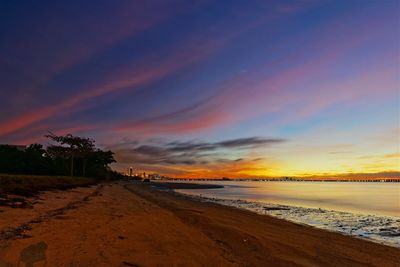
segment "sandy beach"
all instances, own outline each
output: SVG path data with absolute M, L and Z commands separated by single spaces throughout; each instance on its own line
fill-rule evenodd
M 216 204 L 199 202 L 167 192 L 156 190 L 148 184 L 140 183 L 132 184 L 120 182 L 64 191 L 46 192 L 29 199 L 30 206 L 24 208 L 0 207 L 0 266 L 191 266 L 400 266 L 400 249 L 382 245 L 343 235 L 296 224 L 282 220 Z

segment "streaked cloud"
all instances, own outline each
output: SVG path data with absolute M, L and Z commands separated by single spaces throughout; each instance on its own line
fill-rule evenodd
M 205 142 L 195 142 L 191 141 L 185 142 L 175 141 L 162 144 L 142 144 L 135 142 L 124 143 L 111 146 L 109 148 L 116 152 L 118 160 L 122 163 L 134 164 L 163 165 L 200 165 L 228 163 L 246 161 L 242 158 L 229 159 L 229 153 L 236 150 L 258 149 L 266 146 L 275 145 L 287 141 L 283 139 L 276 139 L 256 137 L 249 138 L 242 138 L 211 143 Z M 257 161 L 261 159 L 248 159 Z
M 0 106 L 0 143 L 46 142 L 42 137 L 48 129 L 60 134 L 69 133 L 90 136 L 103 145 L 116 150 L 121 163 L 115 168 L 124 169 L 129 162 L 137 162 L 143 169 L 183 176 L 230 176 L 318 174 L 349 172 L 363 173 L 364 169 L 373 172 L 394 171 L 399 152 L 393 149 L 398 144 L 399 84 L 399 35 L 392 30 L 398 28 L 399 5 L 392 1 L 378 2 L 326 1 L 212 1 L 152 0 L 142 4 L 135 1 L 67 3 L 48 1 L 44 4 L 20 3 L 13 5 L 0 4 L 0 30 L 3 40 L 0 45 Z M 270 139 L 256 136 L 279 136 Z

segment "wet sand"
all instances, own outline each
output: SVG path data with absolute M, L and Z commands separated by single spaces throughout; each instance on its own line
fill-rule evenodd
M 0 266 L 61 266 L 400 266 L 400 249 L 381 245 L 367 241 L 288 222 L 274 218 L 211 203 L 198 202 L 166 192 L 157 191 L 151 185 L 140 183 L 132 185 L 117 183 L 114 184 L 62 192 L 41 194 L 40 203 L 33 203 L 31 208 L 22 208 L 0 207 Z

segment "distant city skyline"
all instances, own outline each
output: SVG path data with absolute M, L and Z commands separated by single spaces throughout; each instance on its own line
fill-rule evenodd
M 133 165 L 137 171 L 177 177 L 230 177 L 329 176 L 341 174 L 400 173 L 400 2 L 396 0 L 378 1 L 324 1 L 320 0 L 288 1 L 208 1 L 151 0 L 147 1 L 62 1 L 24 1 L 0 3 L 0 33 L 2 37 L 0 44 L 0 143 L 23 145 L 38 142 L 46 145 L 45 133 L 49 130 L 57 134 L 71 134 L 94 138 L 100 147 L 114 151 L 117 162 L 112 167 L 124 173 Z

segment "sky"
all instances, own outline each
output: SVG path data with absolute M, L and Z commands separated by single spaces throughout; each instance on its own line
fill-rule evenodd
M 138 172 L 158 173 L 174 177 L 264 177 L 380 173 L 399 173 L 400 165 L 400 2 L 396 0 L 299 0 L 295 1 L 191 0 L 49 1 L 22 0 L 18 1 L 0 1 L 0 144 L 48 143 L 43 136 L 49 131 L 59 134 L 71 134 L 93 138 L 101 148 L 112 150 L 118 162 L 112 168 L 123 172 L 131 166 Z

